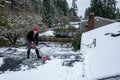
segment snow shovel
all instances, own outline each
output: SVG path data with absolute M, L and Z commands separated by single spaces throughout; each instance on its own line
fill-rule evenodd
M 43 61 L 50 60 L 52 59 L 48 56 L 44 56 L 40 51 L 35 43 L 33 43 L 34 48 L 38 50 L 40 55 L 41 56 Z

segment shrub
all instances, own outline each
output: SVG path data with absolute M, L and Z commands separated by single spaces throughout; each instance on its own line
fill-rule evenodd
M 72 42 L 73 50 L 76 51 L 80 49 L 81 39 L 81 33 L 76 33 L 78 34 L 74 35 L 74 38 L 73 36 Z
M 8 40 L 4 40 L 6 39 L 0 37 L 0 47 L 7 46 L 11 45 L 10 44 Z

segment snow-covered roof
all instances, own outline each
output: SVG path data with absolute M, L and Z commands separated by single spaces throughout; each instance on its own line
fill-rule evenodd
M 75 25 L 81 23 L 79 22 L 70 22 L 71 25 Z
M 117 22 L 117 21 L 105 18 L 97 16 L 95 16 L 95 19 L 101 19 L 106 20 L 112 22 Z M 83 19 L 80 23 L 88 22 L 88 19 L 84 20 Z
M 115 22 L 117 23 L 113 23 L 96 29 L 83 33 L 82 38 L 81 44 L 82 42 L 81 49 L 81 53 L 84 53 L 85 57 L 85 62 L 84 60 L 85 66 L 84 65 L 85 71 L 85 77 L 86 79 L 84 80 L 93 80 L 105 78 L 113 76 L 120 75 L 120 62 L 119 64 L 120 58 L 120 36 L 116 36 L 116 37 L 111 36 L 111 34 L 116 34 L 120 33 L 120 22 Z M 95 46 L 91 44 L 93 41 L 93 39 L 96 39 L 96 47 L 93 47 Z
M 88 22 L 88 19 L 84 20 L 81 20 L 81 24 L 82 22 L 85 23 L 83 22 Z
M 108 21 L 115 22 L 117 21 L 113 20 L 101 17 L 97 16 L 96 15 L 95 19 L 99 19 L 97 18 L 106 20 Z
M 39 34 L 39 36 L 55 36 L 54 33 L 54 31 L 50 30 L 47 31 Z
M 76 28 L 79 28 L 80 26 L 80 22 L 70 22 L 70 26 L 71 25 Z

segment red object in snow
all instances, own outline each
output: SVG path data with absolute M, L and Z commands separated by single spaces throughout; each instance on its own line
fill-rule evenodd
M 52 59 L 47 56 L 45 56 L 44 58 L 43 56 L 43 61 L 50 60 Z

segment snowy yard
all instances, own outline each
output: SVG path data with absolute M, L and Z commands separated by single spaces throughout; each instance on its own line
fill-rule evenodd
M 48 61 L 47 60 L 45 64 L 43 64 L 39 61 L 33 62 L 33 63 L 35 67 L 31 68 L 30 68 L 26 65 L 22 65 L 20 70 L 18 71 L 8 71 L 10 70 L 3 72 L 5 73 L 0 74 L 0 80 L 31 80 L 82 80 L 83 76 L 83 70 L 82 55 L 78 55 L 80 54 L 80 51 L 76 52 L 72 51 L 70 44 L 65 44 L 51 43 L 40 43 L 39 47 L 41 52 L 44 53 L 46 54 L 44 55 L 48 55 L 50 56 L 52 60 Z M 26 47 L 22 47 L 18 48 L 12 48 L 12 50 L 8 50 L 8 48 L 0 48 L 0 54 L 5 53 L 7 55 L 6 57 L 11 57 L 11 54 L 17 55 L 17 58 L 22 55 L 22 56 L 26 57 L 26 51 L 27 51 Z M 35 52 L 32 48 L 31 54 L 31 58 L 27 61 L 29 62 L 31 60 L 34 61 L 33 59 L 37 58 L 36 57 Z M 5 58 L 5 57 L 1 57 L 0 60 L 0 64 L 4 63 L 3 62 L 3 58 Z M 75 59 L 77 56 L 80 61 L 75 61 Z M 31 63 L 27 63 L 29 64 Z M 71 63 L 72 62 L 74 63 Z
M 37 60 L 36 57 L 35 52 L 32 48 L 30 57 L 31 56 L 29 60 L 26 59 L 26 55 L 27 50 L 25 46 L 24 47 L 14 48 L 14 47 L 10 50 L 7 49 L 9 48 L 0 48 L 0 66 L 6 62 L 10 62 L 16 63 L 13 59 L 18 60 L 17 64 L 13 65 L 17 67 L 14 68 L 16 69 L 9 68 L 11 69 L 4 69 L 5 66 L 2 68 L 7 71 L 4 72 L 0 71 L 0 80 L 25 80 L 98 80 L 96 79 L 105 80 L 119 80 L 120 78 L 120 63 L 119 65 L 120 57 L 120 49 L 119 51 L 120 45 L 119 46 L 120 40 L 120 23 L 118 22 L 117 22 L 102 27 L 94 30 L 89 31 L 85 33 L 84 32 L 82 36 L 81 47 L 81 51 L 74 52 L 72 49 L 71 44 L 69 43 L 65 44 L 59 43 L 55 43 L 45 42 L 39 43 L 39 48 L 42 54 L 50 56 L 51 60 L 47 61 L 44 64 L 41 60 Z M 93 44 L 93 40 L 96 39 L 95 44 Z M 20 60 L 20 62 L 19 63 L 19 59 L 22 60 L 22 65 Z M 22 66 L 16 66 L 16 65 L 20 64 Z M 1 71 L 1 67 L 0 69 Z

